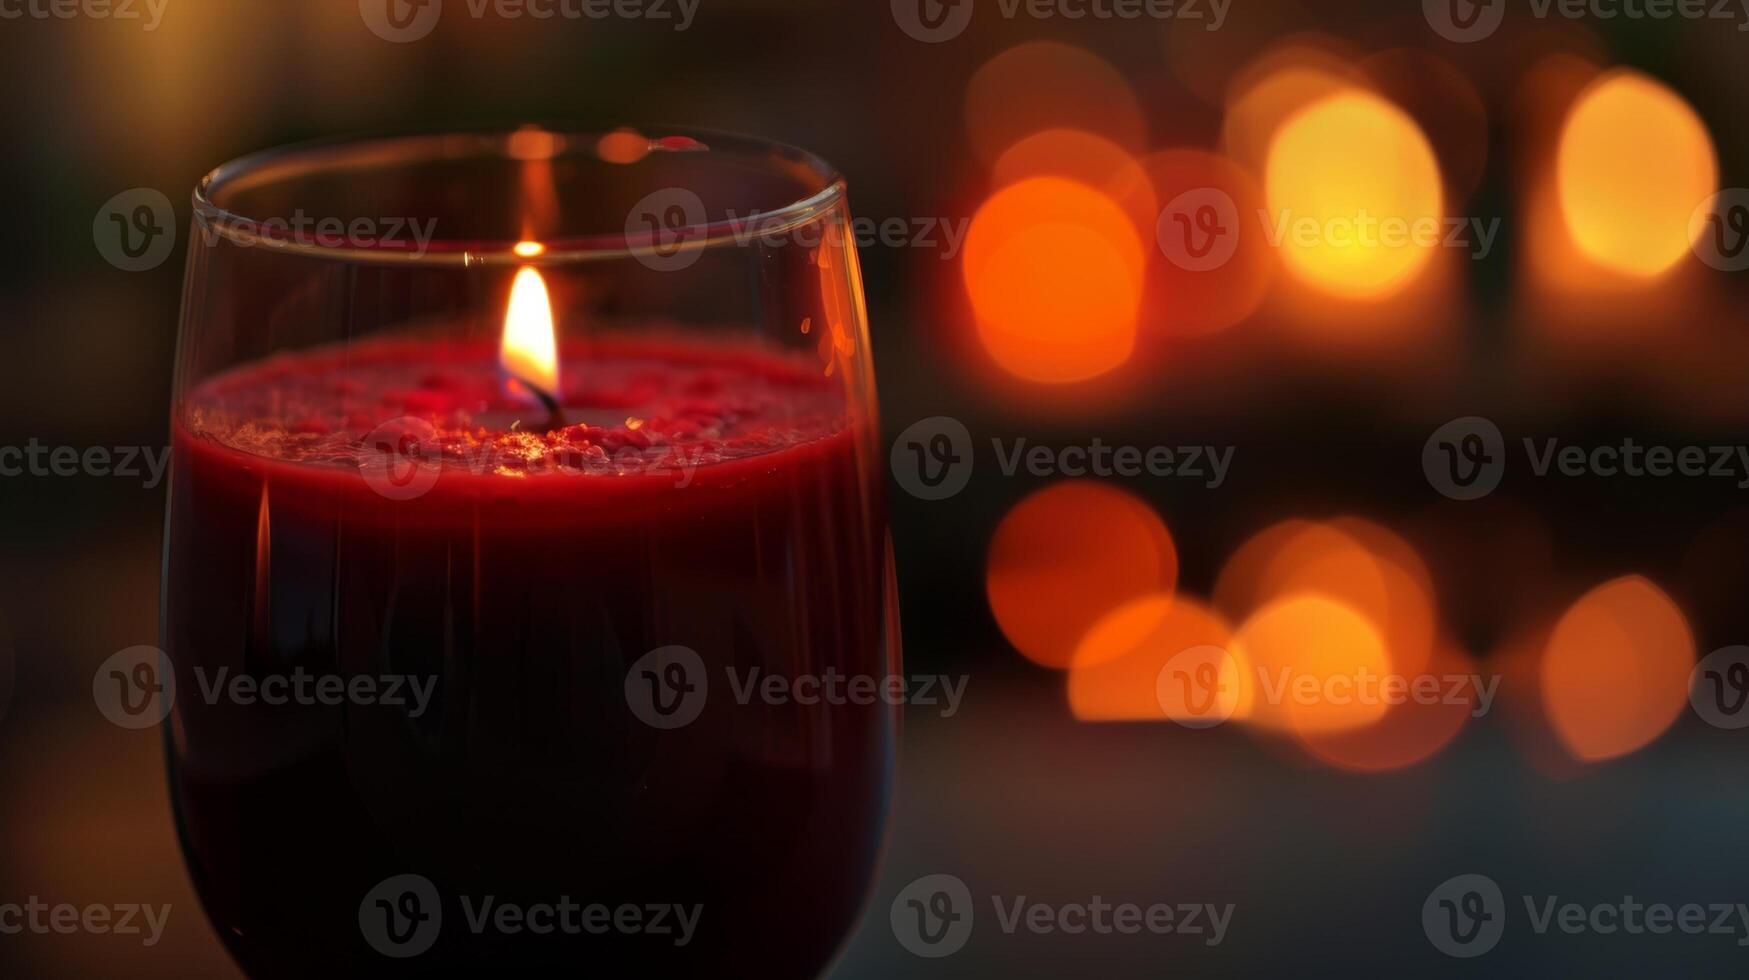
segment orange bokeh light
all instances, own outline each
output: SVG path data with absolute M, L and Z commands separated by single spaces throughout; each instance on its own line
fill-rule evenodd
M 1099 190 L 1126 211 L 1144 242 L 1150 236 L 1158 213 L 1158 204 L 1148 174 L 1132 155 L 1107 138 L 1075 129 L 1059 128 L 1032 134 L 1009 147 L 996 161 L 992 169 L 993 185 L 1000 188 L 1034 177 L 1062 177 Z
M 1292 520 L 1265 529 L 1236 550 L 1222 570 L 1215 588 L 1215 606 L 1229 616 L 1239 617 L 1267 603 L 1294 595 L 1315 594 L 1335 599 L 1367 618 L 1383 637 L 1393 671 L 1410 677 L 1423 672 L 1432 656 L 1437 623 L 1431 578 L 1422 559 L 1404 539 L 1379 525 L 1358 518 L 1346 517 L 1323 523 Z
M 1455 678 L 1481 677 L 1476 662 L 1460 652 L 1443 648 L 1432 660 L 1428 674 L 1421 675 L 1423 686 L 1421 694 L 1410 690 L 1398 704 L 1390 704 L 1378 723 L 1342 731 L 1296 732 L 1298 743 L 1311 756 L 1334 767 L 1354 772 L 1373 773 L 1404 769 L 1429 759 L 1452 741 L 1469 721 L 1480 701 L 1475 684 L 1499 684 L 1487 676 L 1454 689 Z M 1412 686 L 1418 678 L 1405 677 Z
M 1265 209 L 1262 188 L 1249 172 L 1227 158 L 1200 149 L 1172 149 L 1148 155 L 1140 163 L 1153 184 L 1154 196 L 1167 212 L 1147 231 L 1165 255 L 1150 265 L 1147 323 L 1162 326 L 1168 334 L 1193 334 L 1223 329 L 1247 318 L 1262 305 L 1276 270 L 1276 258 L 1257 216 Z M 1219 222 L 1233 221 L 1231 253 L 1222 255 L 1217 263 L 1192 261 L 1193 248 L 1213 249 L 1217 244 L 1198 237 L 1201 214 L 1214 214 Z
M 1276 50 L 1253 62 L 1232 84 L 1222 122 L 1221 145 L 1228 156 L 1253 173 L 1261 173 L 1267 161 L 1269 144 L 1286 120 L 1305 107 L 1333 94 L 1358 90 L 1361 84 L 1352 70 L 1339 56 L 1317 47 L 1291 45 Z
M 1053 484 L 1023 499 L 1003 519 L 993 537 L 987 558 L 986 593 L 995 620 L 1009 642 L 1027 658 L 1054 669 L 1071 667 L 1087 630 L 1112 610 L 1135 598 L 1158 594 L 1170 595 L 1176 586 L 1178 567 L 1176 548 L 1163 522 L 1146 503 L 1125 492 L 1096 482 L 1075 480 Z
M 967 235 L 961 270 L 981 342 L 1000 367 L 1021 378 L 1048 383 L 1068 383 L 1096 377 L 1126 362 L 1135 344 L 1146 258 L 1141 241 L 1127 213 L 1106 194 L 1079 182 L 1054 177 L 1026 179 L 999 190 L 978 209 Z
M 1298 594 L 1272 602 L 1252 614 L 1239 627 L 1232 645 L 1246 656 L 1253 676 L 1241 704 L 1250 722 L 1262 728 L 1308 735 L 1348 730 L 1375 723 L 1383 717 L 1388 706 L 1382 699 L 1359 696 L 1359 687 L 1368 678 L 1381 679 L 1392 670 L 1383 636 L 1366 616 L 1338 600 L 1317 594 Z
M 1399 292 L 1427 267 L 1444 238 L 1444 193 L 1438 163 L 1425 135 L 1413 119 L 1385 98 L 1354 88 L 1330 94 L 1296 111 L 1281 124 L 1270 141 L 1264 173 L 1265 198 L 1285 267 L 1305 284 L 1327 294 L 1350 299 L 1379 299 Z
M 1173 719 L 1192 724 L 1216 725 L 1238 713 L 1246 668 L 1231 648 L 1232 630 L 1226 620 L 1202 603 L 1181 596 L 1154 594 L 1129 601 L 1098 620 L 1079 644 L 1067 682 L 1067 697 L 1074 716 L 1081 721 L 1154 721 Z M 1216 680 L 1205 693 L 1198 681 L 1211 668 Z
M 603 135 L 597 142 L 596 153 L 605 162 L 624 165 L 638 162 L 648 155 L 651 147 L 650 140 L 634 129 L 622 128 Z
M 1557 736 L 1572 755 L 1582 760 L 1595 761 L 1626 755 L 1654 741 L 1678 718 L 1687 703 L 1690 675 L 1695 663 L 1694 639 L 1685 617 L 1668 595 L 1644 577 L 1630 576 L 1609 581 L 1580 597 L 1555 624 L 1542 657 L 1540 686 L 1547 715 Z
M 1606 269 L 1635 278 L 1651 278 L 1665 274 L 1687 254 L 1692 243 L 1691 216 L 1718 188 L 1718 163 L 1706 124 L 1680 96 L 1660 83 L 1632 71 L 1618 71 L 1600 77 L 1578 97 L 1563 127 L 1556 159 L 1556 187 L 1561 213 L 1572 241 L 1583 256 Z
M 1122 74 L 1104 60 L 1082 48 L 1055 42 L 1028 42 L 1006 50 L 982 65 L 968 83 L 965 101 L 967 132 L 975 154 L 987 164 L 996 160 L 1006 149 L 1035 132 L 1068 126 L 1102 136 L 1131 152 L 1138 150 L 1146 143 L 1147 125 L 1136 95 Z

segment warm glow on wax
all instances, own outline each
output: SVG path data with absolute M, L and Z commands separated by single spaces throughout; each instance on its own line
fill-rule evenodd
M 558 366 L 554 320 L 547 288 L 538 271 L 531 267 L 522 267 L 515 277 L 507 310 L 500 351 L 500 364 L 511 377 L 552 397 L 556 397 L 559 389 Z

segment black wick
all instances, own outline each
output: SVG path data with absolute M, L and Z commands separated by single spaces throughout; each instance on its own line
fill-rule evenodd
M 538 399 L 546 411 L 548 416 L 545 429 L 549 431 L 564 427 L 563 410 L 555 396 L 542 388 L 516 375 L 510 375 L 514 379 Z

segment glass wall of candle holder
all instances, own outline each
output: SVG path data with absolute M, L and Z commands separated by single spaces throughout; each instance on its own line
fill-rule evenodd
M 880 849 L 897 718 L 887 682 L 899 659 L 865 310 L 842 178 L 803 151 L 722 134 L 665 130 L 580 134 L 527 126 L 501 132 L 396 137 L 271 151 L 218 168 L 197 188 L 172 408 L 174 452 L 165 560 L 163 643 L 178 692 L 166 740 L 184 853 L 209 916 L 246 972 L 258 977 L 575 969 L 811 977 L 828 964 L 857 917 Z M 551 910 L 551 929 L 505 928 L 486 906 Z

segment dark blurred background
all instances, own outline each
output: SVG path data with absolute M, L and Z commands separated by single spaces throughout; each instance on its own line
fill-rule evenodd
M 1738 277 L 1698 267 L 1628 296 L 1568 304 L 1537 280 L 1529 168 L 1554 126 L 1538 113 L 1536 65 L 1550 54 L 1639 69 L 1679 92 L 1709 125 L 1724 188 L 1746 181 L 1749 20 L 1534 19 L 1516 4 L 1498 36 L 1470 44 L 1442 39 L 1414 3 L 1232 1 L 1219 31 L 1185 19 L 1037 19 L 979 0 L 967 30 L 938 44 L 916 41 L 880 0 L 702 0 L 688 29 L 654 21 L 470 18 L 456 0 L 427 38 L 391 44 L 371 32 L 355 0 L 168 0 L 156 25 L 92 15 L 0 18 L 8 230 L 0 238 L 0 359 L 9 365 L 0 446 L 164 446 L 190 189 L 214 165 L 261 147 L 352 132 L 556 121 L 598 131 L 627 123 L 672 123 L 757 134 L 812 149 L 841 168 L 860 217 L 966 221 L 994 186 L 965 114 L 968 84 L 990 59 L 1031 40 L 1065 41 L 1107 61 L 1133 90 L 1147 129 L 1135 151 L 1219 147 L 1229 85 L 1260 55 L 1297 36 L 1348 62 L 1400 47 L 1435 57 L 1468 82 L 1483 112 L 1471 189 L 1448 194 L 1448 213 L 1502 218 L 1501 244 L 1484 260 L 1458 262 L 1433 295 L 1376 315 L 1385 323 L 1435 324 L 1438 342 L 1382 354 L 1308 341 L 1295 325 L 1322 303 L 1275 295 L 1218 334 L 1179 338 L 1144 324 L 1136 355 L 1101 380 L 1057 388 L 1006 376 L 972 335 L 957 262 L 931 247 L 864 247 L 861 256 L 887 438 L 921 419 L 949 415 L 966 424 L 981 455 L 966 491 L 942 502 L 891 492 L 908 671 L 968 678 L 960 714 L 913 708 L 903 742 L 888 861 L 865 920 L 836 971 L 845 977 L 1422 973 L 1741 975 L 1749 924 L 1732 935 L 1533 935 L 1517 907 L 1499 947 L 1476 962 L 1444 957 L 1423 932 L 1422 907 L 1433 887 L 1459 873 L 1489 874 L 1509 896 L 1706 903 L 1749 901 L 1744 737 L 1685 714 L 1640 751 L 1586 763 L 1521 737 L 1503 710 L 1472 722 L 1437 755 L 1396 771 L 1366 775 L 1308 760 L 1289 740 L 1155 723 L 1087 724 L 1070 713 L 1061 674 L 1025 661 L 998 630 L 985 597 L 985 552 L 1005 512 L 1051 479 L 999 471 L 988 441 L 1234 446 L 1234 473 L 1216 490 L 1188 480 L 1115 479 L 1158 511 L 1177 541 L 1181 588 L 1207 596 L 1226 557 L 1255 532 L 1281 519 L 1355 513 L 1396 529 L 1427 561 L 1450 639 L 1484 665 L 1598 582 L 1646 573 L 1685 610 L 1698 654 L 1745 640 L 1742 490 L 1727 480 L 1535 479 L 1516 461 L 1496 498 L 1450 502 L 1422 474 L 1423 443 L 1447 419 L 1488 415 L 1507 438 L 1712 445 L 1745 441 L 1748 318 Z M 121 936 L 0 935 L 0 973 L 31 976 L 235 976 L 192 895 L 172 829 L 159 733 L 113 727 L 92 705 L 92 672 L 116 650 L 156 642 L 163 489 L 142 478 L 49 475 L 0 478 L 2 626 L 14 681 L 0 725 L 0 901 L 171 902 L 175 911 L 157 948 Z M 990 911 L 991 894 L 1037 900 L 1237 903 L 1231 933 L 1219 947 L 1177 936 L 1004 935 Z M 887 913 L 908 882 L 953 873 L 980 898 L 978 931 L 958 954 L 922 960 L 896 942 Z M 137 273 L 105 263 L 93 235 L 106 201 L 135 187 L 160 189 L 176 206 L 179 239 L 171 261 Z M 1618 345 L 1586 336 L 1593 312 L 1610 338 L 1623 320 L 1656 328 Z M 1040 126 L 1080 122 L 1030 110 L 1018 91 L 1014 112 Z M 1444 155 L 1436 111 L 1421 120 Z

